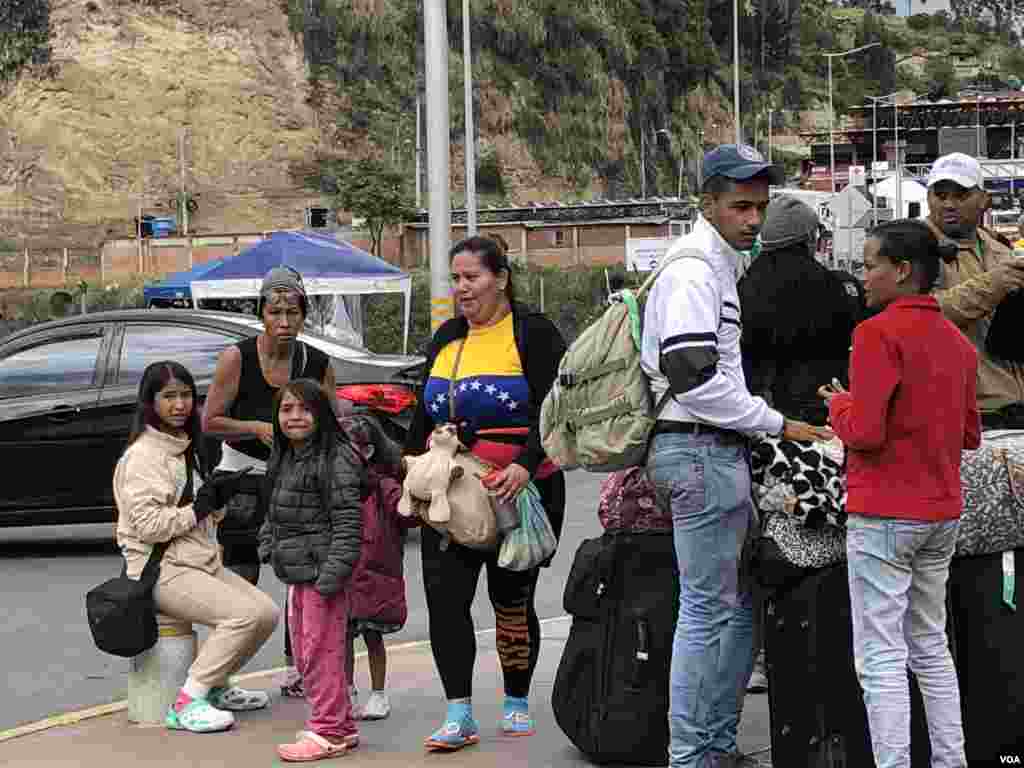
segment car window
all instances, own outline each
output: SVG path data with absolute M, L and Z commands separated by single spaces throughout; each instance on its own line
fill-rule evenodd
M 138 324 L 130 324 L 125 327 L 117 384 L 137 384 L 148 364 L 163 360 L 173 360 L 183 365 L 197 379 L 212 377 L 219 354 L 228 345 L 235 343 L 240 339 L 221 333 L 183 326 Z
M 102 334 L 71 338 L 63 338 L 44 341 L 36 345 L 18 350 L 0 360 L 0 397 L 9 397 L 30 394 L 85 389 L 94 385 L 97 358 L 103 339 Z

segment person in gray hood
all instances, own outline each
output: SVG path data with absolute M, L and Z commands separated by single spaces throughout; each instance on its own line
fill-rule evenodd
M 738 289 L 743 316 L 741 351 L 745 376 L 752 393 L 760 395 L 787 417 L 821 425 L 827 421 L 827 411 L 817 394 L 818 387 L 837 379 L 846 384 L 853 328 L 865 315 L 863 291 L 851 275 L 845 278 L 815 260 L 820 229 L 819 217 L 812 208 L 796 198 L 782 194 L 769 203 L 761 235 L 762 252 L 738 284 Z M 768 688 L 763 641 L 762 602 L 755 599 L 755 665 L 746 689 L 750 693 L 764 693 Z

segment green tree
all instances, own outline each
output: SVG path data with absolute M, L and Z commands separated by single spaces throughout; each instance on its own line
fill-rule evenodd
M 956 94 L 958 87 L 958 82 L 953 63 L 950 57 L 933 55 L 928 58 L 924 68 L 924 78 L 930 95 L 934 98 L 947 98 Z
M 379 258 L 382 235 L 385 227 L 399 224 L 411 217 L 414 212 L 407 193 L 405 177 L 380 161 L 368 158 L 353 162 L 335 164 L 332 174 L 337 190 L 334 200 L 336 205 L 358 217 L 365 218 L 367 230 L 370 234 L 372 253 Z

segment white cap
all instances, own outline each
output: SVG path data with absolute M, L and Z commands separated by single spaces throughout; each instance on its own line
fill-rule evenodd
M 938 158 L 933 165 L 929 174 L 927 184 L 929 188 L 941 181 L 951 181 L 966 189 L 983 188 L 983 178 L 981 166 L 977 159 L 963 153 L 951 153 Z

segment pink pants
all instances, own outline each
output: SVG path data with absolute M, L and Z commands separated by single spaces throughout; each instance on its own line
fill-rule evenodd
M 305 697 L 311 708 L 311 714 L 305 729 L 335 741 L 359 733 L 352 716 L 344 659 L 347 652 L 349 611 L 349 596 L 344 590 L 330 597 L 321 596 L 310 583 L 290 586 L 288 616 L 293 654 L 296 666 L 302 677 Z

